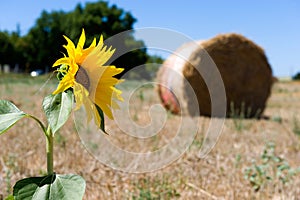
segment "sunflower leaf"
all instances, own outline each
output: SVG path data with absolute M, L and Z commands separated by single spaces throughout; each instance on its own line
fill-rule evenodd
M 0 100 L 0 135 L 7 131 L 7 130 L 13 126 L 16 122 L 24 117 L 26 117 L 26 113 L 25 113 L 17 108 L 12 102 L 5 100 Z
M 69 200 L 82 200 L 84 193 L 86 184 L 84 179 L 81 176 L 72 174 L 65 175 L 55 174 L 45 176 L 41 177 L 34 177 L 26 178 L 21 180 L 16 183 L 13 189 L 13 195 L 16 200 L 46 200 L 50 199 Z
M 107 134 L 105 130 L 105 127 L 104 114 L 101 108 L 96 104 L 95 105 L 96 107 L 99 115 L 100 117 L 101 122 L 100 123 L 100 127 L 99 127 L 103 132 Z
M 73 96 L 72 91 L 68 90 L 68 91 L 56 94 L 56 95 L 51 94 L 44 98 L 43 104 L 43 108 L 47 118 L 47 120 L 51 128 L 53 134 L 56 132 L 65 124 L 69 117 L 71 113 L 73 105 Z

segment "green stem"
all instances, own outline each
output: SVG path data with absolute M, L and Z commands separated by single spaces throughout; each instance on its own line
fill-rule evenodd
M 46 129 L 43 123 L 37 118 L 31 115 L 27 114 L 27 117 L 34 119 L 40 126 L 42 129 L 46 137 L 46 144 L 47 162 L 47 174 L 49 175 L 53 174 L 53 141 L 54 137 L 49 125 L 47 129 Z
M 27 117 L 34 119 L 40 126 L 45 134 L 47 134 L 46 131 L 47 131 L 45 127 L 41 121 L 35 117 L 31 115 L 27 114 Z
M 53 174 L 53 140 L 54 138 L 52 132 L 50 128 L 50 127 L 49 125 L 46 133 L 47 146 L 46 144 L 47 160 L 47 174 L 49 175 Z

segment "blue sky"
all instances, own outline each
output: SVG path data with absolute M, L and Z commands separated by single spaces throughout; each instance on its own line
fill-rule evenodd
M 229 0 L 225 1 L 209 0 L 211 1 L 189 0 L 184 1 L 168 0 L 111 0 L 109 4 L 115 4 L 126 11 L 131 12 L 134 17 L 138 20 L 133 28 L 155 27 L 166 28 L 180 32 L 196 40 L 208 39 L 218 34 L 223 33 L 234 32 L 242 34 L 264 48 L 273 70 L 274 76 L 288 76 L 294 74 L 300 70 L 300 1 L 296 0 L 254 0 L 250 1 Z M 56 10 L 72 11 L 77 3 L 94 2 L 97 0 L 12 0 L 1 2 L 0 23 L 0 31 L 6 30 L 11 31 L 16 30 L 16 25 L 20 24 L 22 34 L 26 34 L 29 29 L 34 25 L 35 21 L 43 10 L 51 11 Z

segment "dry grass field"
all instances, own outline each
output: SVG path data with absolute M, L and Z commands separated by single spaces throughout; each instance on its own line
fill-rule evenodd
M 83 176 L 87 183 L 84 199 L 88 200 L 125 199 L 185 199 L 278 199 L 300 199 L 300 173 L 297 174 L 295 169 L 300 166 L 300 82 L 277 82 L 273 87 L 263 119 L 245 119 L 240 116 L 233 119 L 226 119 L 219 139 L 213 150 L 202 160 L 196 155 L 201 147 L 204 135 L 210 120 L 205 117 L 199 117 L 199 130 L 193 143 L 182 157 L 161 170 L 148 173 L 128 173 L 114 170 L 97 161 L 83 146 L 74 126 L 74 122 L 70 119 L 67 123 L 56 135 L 55 143 L 54 164 L 55 171 L 61 174 L 74 173 Z M 12 192 L 12 188 L 17 180 L 31 176 L 39 176 L 45 174 L 46 170 L 45 141 L 43 135 L 35 121 L 23 119 L 14 127 L 0 137 L 0 199 Z M 0 75 L 0 99 L 11 100 L 22 110 L 44 119 L 41 107 L 43 97 L 55 89 L 56 83 L 55 77 L 44 84 L 48 77 L 44 76 L 34 78 L 20 75 Z M 150 104 L 160 102 L 153 87 L 148 87 L 136 94 L 131 114 L 133 119 L 138 123 L 146 123 L 149 119 L 143 115 L 144 110 L 148 109 Z M 176 124 L 179 118 L 171 115 L 167 117 L 171 125 L 164 130 L 164 134 L 171 137 L 174 130 L 172 124 Z M 271 142 L 274 146 L 274 153 L 270 147 L 269 154 L 262 158 L 264 151 Z M 131 149 L 132 141 L 123 140 L 121 144 Z M 107 129 L 117 129 L 111 121 L 107 121 Z M 159 137 L 147 145 L 160 143 Z M 253 170 L 249 172 L 251 177 L 245 178 L 247 168 Z M 249 180 L 256 181 L 257 189 Z M 115 133 L 108 137 L 118 135 Z M 119 141 L 118 136 L 114 140 Z M 253 177 L 256 171 L 257 176 Z

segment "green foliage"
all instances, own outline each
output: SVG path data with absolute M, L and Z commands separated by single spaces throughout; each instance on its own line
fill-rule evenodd
M 283 120 L 281 116 L 272 116 L 271 120 L 278 123 L 282 123 Z
M 1 48 L 0 49 L 0 64 L 12 64 L 13 60 L 14 50 L 12 42 L 11 42 L 9 37 L 10 37 L 8 33 L 6 32 L 0 32 L 0 44 Z
M 241 108 L 239 109 L 234 106 L 234 102 L 231 102 L 230 105 L 230 109 L 229 114 L 233 121 L 234 128 L 239 132 L 244 131 L 242 130 L 250 128 L 251 123 L 250 125 L 249 121 L 246 121 L 246 119 L 249 112 L 250 114 L 250 110 L 248 108 L 246 115 L 245 112 L 245 104 L 243 103 L 241 104 Z M 246 123 L 247 122 L 249 123 Z
M 300 80 L 300 72 L 299 72 L 293 76 L 292 79 L 295 80 Z
M 43 106 L 49 125 L 47 130 L 44 125 L 40 120 L 33 116 L 25 113 L 18 109 L 14 104 L 9 101 L 4 100 L 0 100 L 0 134 L 5 132 L 19 120 L 24 117 L 28 117 L 34 119 L 41 127 L 46 137 L 47 143 L 47 169 L 48 175 L 43 177 L 32 177 L 21 180 L 16 183 L 13 190 L 13 197 L 9 196 L 8 199 L 25 200 L 45 200 L 49 199 L 76 200 L 82 199 L 85 189 L 85 183 L 84 179 L 76 175 L 59 175 L 53 174 L 53 141 L 54 133 L 66 122 L 69 117 L 73 107 L 73 96 L 72 91 L 68 90 L 67 92 L 63 92 L 55 95 L 46 96 L 43 102 Z M 9 179 L 6 185 L 10 186 L 10 171 L 7 175 Z
M 61 52 L 58 50 L 63 50 L 61 44 L 65 43 L 63 36 L 64 32 L 62 28 L 63 21 L 66 15 L 63 11 L 58 12 L 54 11 L 50 13 L 43 11 L 40 16 L 36 21 L 35 26 L 31 28 L 28 34 L 23 38 L 26 45 L 25 51 L 26 53 L 26 57 L 29 67 L 30 65 L 30 70 L 39 69 L 43 69 L 46 67 L 50 68 L 55 61 L 62 56 Z
M 245 115 L 243 111 L 244 107 L 242 103 L 242 107 L 241 109 L 243 110 L 239 111 L 240 110 L 235 109 L 234 102 L 231 102 L 230 105 L 230 116 L 233 120 L 233 123 L 236 130 L 240 132 L 241 131 L 244 129 L 244 122 L 243 120 L 245 119 Z
M 13 195 L 10 195 L 8 196 L 3 200 L 14 200 L 14 199 Z
M 14 32 L 10 33 L 6 32 L 0 32 L 0 47 L 1 45 L 0 52 L 0 64 L 5 65 L 3 64 L 8 64 L 12 67 L 13 67 L 17 64 L 24 66 L 26 65 L 24 54 L 26 45 L 23 40 L 18 33 Z
M 5 170 L 6 174 L 5 172 L 6 191 L 6 194 L 10 194 L 11 193 L 12 183 L 12 175 L 18 171 L 19 170 L 18 163 L 17 165 L 16 160 L 17 156 L 15 154 L 11 154 L 11 152 L 6 159 L 5 157 L 5 165 L 8 167 Z M 6 199 L 9 198 L 8 196 Z
M 107 2 L 98 1 L 100 2 L 86 3 L 85 6 L 78 4 L 73 11 L 68 12 L 60 11 L 53 11 L 51 12 L 43 11 L 33 27 L 29 31 L 26 36 L 20 37 L 18 33 L 14 33 L 0 32 L 0 64 L 11 64 L 9 65 L 19 64 L 23 71 L 28 72 L 35 69 L 45 69 L 52 70 L 51 66 L 57 59 L 63 56 L 61 52 L 66 52 L 62 45 L 66 43 L 63 35 L 67 36 L 76 43 L 81 33 L 81 29 L 84 28 L 88 36 L 86 39 L 88 44 L 92 43 L 93 38 L 99 39 L 101 33 L 106 39 L 121 32 L 133 29 L 133 26 L 136 20 L 130 13 L 123 10 L 115 5 L 111 5 Z M 117 50 L 114 56 L 111 58 L 112 64 L 125 69 L 124 73 L 134 67 L 146 63 L 149 58 L 146 52 L 144 41 L 136 40 L 133 35 L 133 31 L 128 31 L 128 34 L 117 41 L 105 41 L 108 46 L 112 45 Z M 121 55 L 123 50 L 127 54 Z
M 99 128 L 105 133 L 106 133 L 105 130 L 105 123 L 104 114 L 101 108 L 96 104 L 95 104 L 97 111 L 100 117 L 101 123 L 100 122 L 100 127 Z
M 83 178 L 77 175 L 70 174 L 68 175 L 51 174 L 43 177 L 32 177 L 23 179 L 17 182 L 14 187 L 13 191 L 13 195 L 16 200 L 45 200 L 49 199 L 70 200 L 81 200 L 84 194 L 85 188 L 85 182 Z
M 10 128 L 18 121 L 24 117 L 26 116 L 26 114 L 18 109 L 14 104 L 9 101 L 5 100 L 0 100 L 0 135 L 7 131 Z
M 169 199 L 175 199 L 180 197 L 180 195 L 176 190 L 173 185 L 166 180 L 155 180 L 154 182 L 150 182 L 150 181 L 146 179 L 143 179 L 139 181 L 138 186 L 138 190 L 139 190 L 138 194 L 136 194 L 132 195 L 132 199 L 135 200 L 150 200 Z
M 297 117 L 295 115 L 293 119 L 293 125 L 294 123 L 293 127 L 293 131 L 296 135 L 300 136 L 300 123 Z
M 7 169 L 5 178 L 6 184 L 6 193 L 10 193 L 11 187 L 11 175 L 12 175 L 10 170 L 8 170 Z
M 154 55 L 152 56 L 148 56 L 147 62 L 146 63 L 143 67 L 139 68 L 137 68 L 131 71 L 126 75 L 128 79 L 133 80 L 154 80 L 159 69 L 159 68 L 163 62 L 163 60 L 161 57 Z
M 275 145 L 272 143 L 268 143 L 262 154 L 260 159 L 258 162 L 254 161 L 251 167 L 247 168 L 244 173 L 245 179 L 249 181 L 251 185 L 256 192 L 263 188 L 267 183 L 271 183 L 274 185 L 281 183 L 281 184 L 285 184 L 291 180 L 293 176 L 300 172 L 300 168 L 295 169 L 291 168 L 287 161 L 280 157 L 275 154 Z
M 43 104 L 43 108 L 50 126 L 53 134 L 63 126 L 68 119 L 72 110 L 73 106 L 73 95 L 72 93 L 69 89 L 68 91 L 56 94 L 57 95 L 52 95 L 52 94 L 44 98 Z

